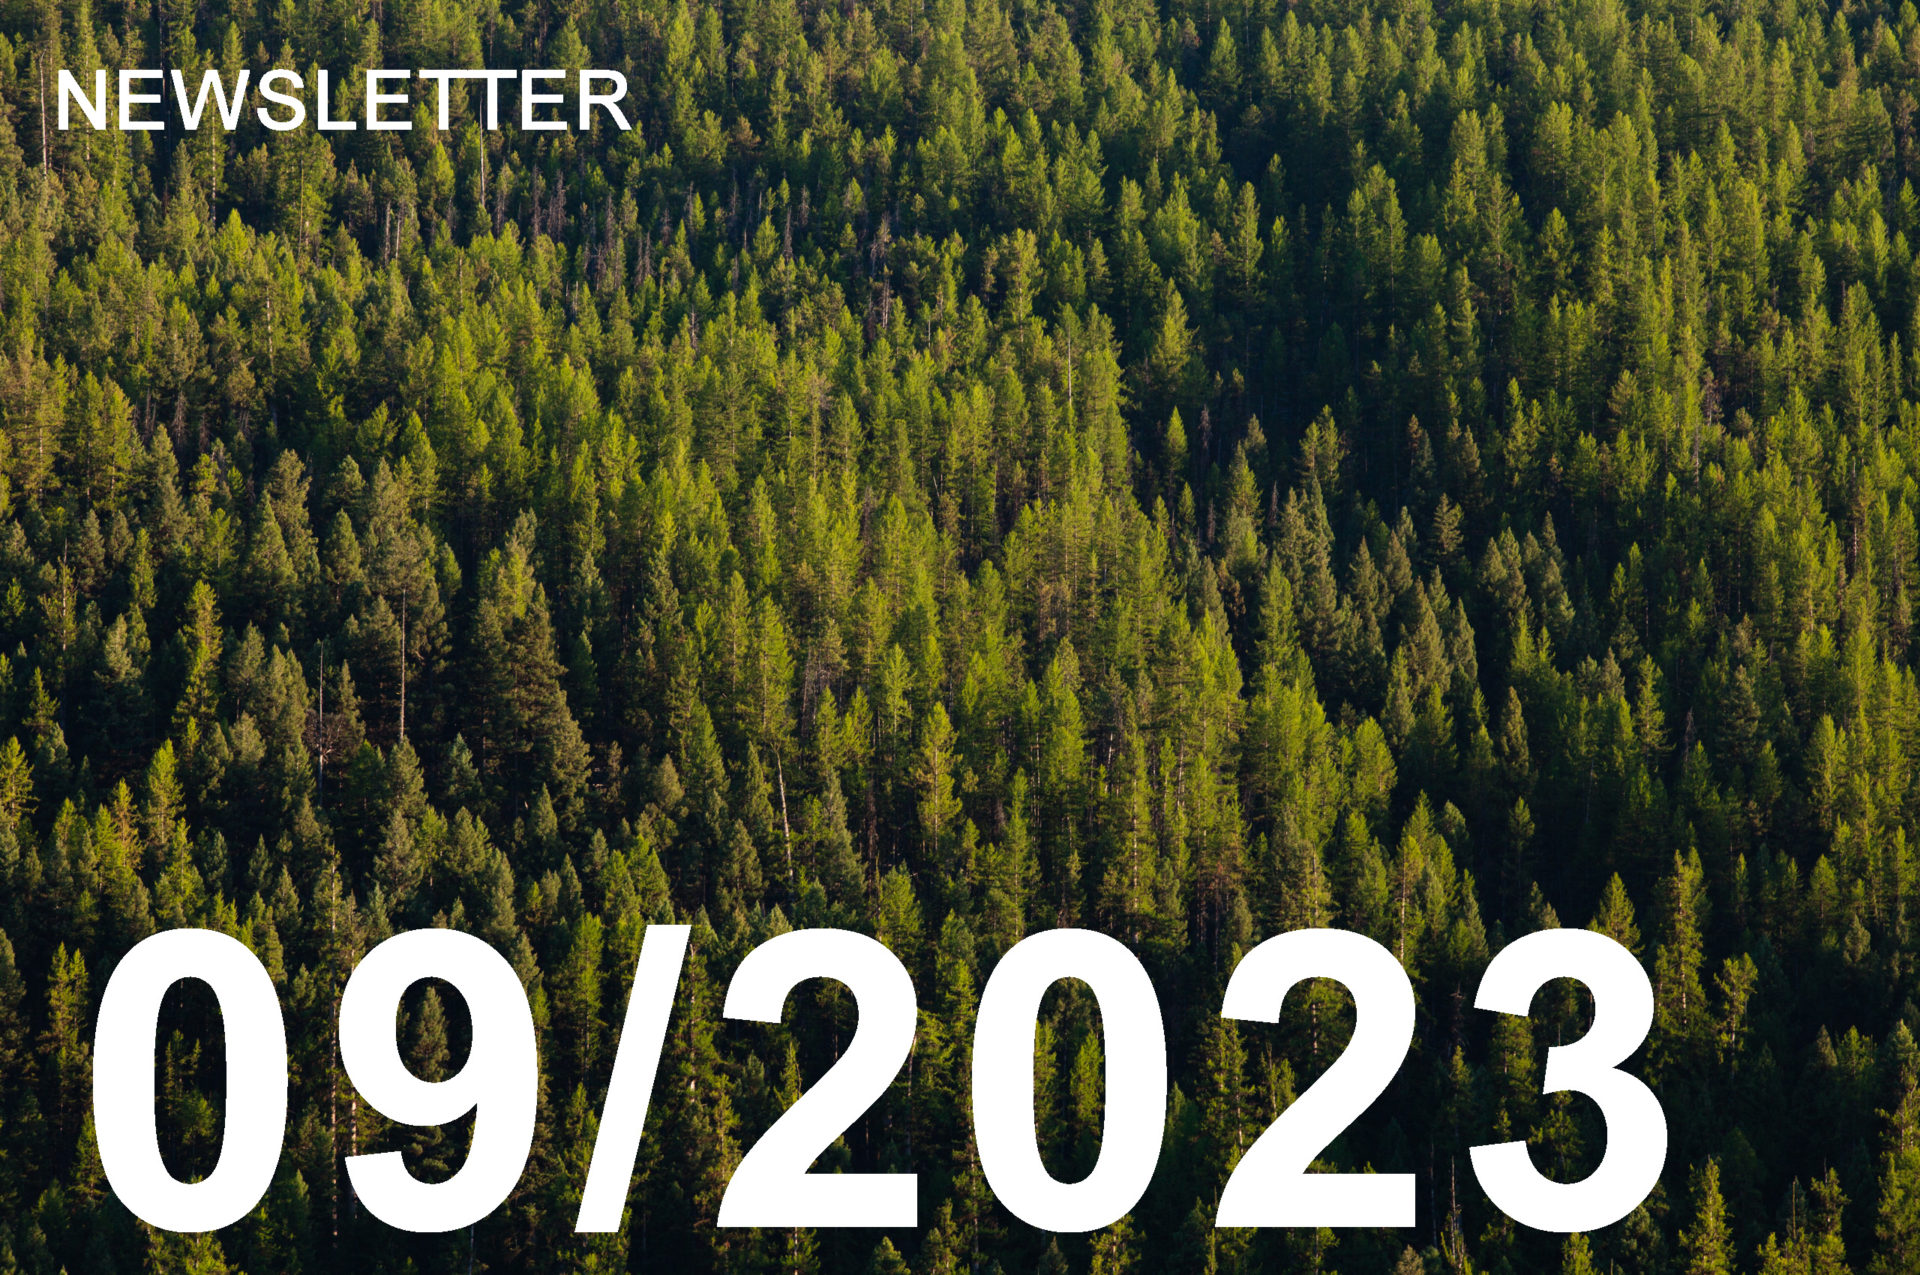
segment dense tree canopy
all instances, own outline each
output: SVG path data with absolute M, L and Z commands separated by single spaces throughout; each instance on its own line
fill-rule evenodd
M 1425 0 L 845 0 L 317 0 L 301 4 L 3 0 L 0 43 L 0 1271 L 781 1271 L 1908 1272 L 1920 1267 L 1920 874 L 1906 828 L 1920 812 L 1920 262 L 1920 12 L 1910 3 Z M 1103 929 L 1138 951 L 1161 990 L 1176 1086 L 1156 1180 L 1131 1217 L 1091 1236 L 1047 1236 L 995 1205 L 970 1140 L 967 1057 L 979 987 L 1021 935 L 1061 924 Z M 252 1217 L 212 1237 L 152 1232 L 107 1192 L 89 1120 L 92 1016 L 117 959 L 146 934 L 175 925 L 224 929 L 261 954 L 287 1007 L 293 1107 L 279 1178 Z M 535 1004 L 545 1080 L 533 1159 L 513 1200 L 469 1235 L 406 1236 L 366 1217 L 340 1168 L 344 1155 L 397 1148 L 428 1178 L 458 1166 L 465 1129 L 391 1127 L 345 1081 L 332 1033 L 347 972 L 387 934 L 427 924 L 471 929 L 509 956 Z M 838 1054 L 855 1022 L 844 988 L 808 983 L 777 1028 L 723 1021 L 724 983 L 747 949 L 784 929 L 830 924 L 879 936 L 914 972 L 922 1022 L 910 1066 L 820 1166 L 920 1173 L 919 1232 L 718 1230 L 717 1201 L 742 1151 Z M 1325 1154 L 1328 1165 L 1420 1174 L 1420 1223 L 1411 1231 L 1215 1231 L 1212 1207 L 1239 1154 L 1344 1048 L 1352 1001 L 1331 982 L 1293 996 L 1278 1027 L 1219 1020 L 1225 977 L 1260 938 L 1312 924 L 1361 930 L 1402 959 L 1421 998 L 1416 1043 L 1392 1089 Z M 1606 1132 L 1589 1100 L 1539 1094 L 1543 1048 L 1584 1031 L 1585 995 L 1554 983 L 1526 1021 L 1471 1010 L 1480 970 L 1509 938 L 1554 925 L 1591 925 L 1641 957 L 1657 992 L 1654 1034 L 1633 1064 L 1662 1095 L 1673 1136 L 1663 1184 L 1621 1225 L 1569 1239 L 1519 1228 L 1479 1193 L 1466 1148 L 1519 1136 L 1562 1179 L 1594 1164 Z M 419 93 L 411 132 L 58 130 L 58 68 L 332 68 L 340 115 L 359 109 L 363 67 L 620 67 L 633 131 L 491 132 L 459 92 L 448 132 Z M 665 919 L 696 927 L 622 1233 L 571 1230 L 641 935 Z M 1068 983 L 1047 1000 L 1035 1070 L 1046 1162 L 1069 1179 L 1098 1154 L 1102 1045 L 1092 997 Z M 221 1029 L 211 996 L 183 984 L 161 1021 L 162 1140 L 178 1174 L 209 1172 L 220 1138 Z M 458 994 L 416 988 L 404 1015 L 403 1056 L 426 1078 L 461 1066 L 469 1024 Z

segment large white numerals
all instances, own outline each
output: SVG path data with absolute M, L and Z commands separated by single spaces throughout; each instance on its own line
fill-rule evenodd
M 1608 1133 L 1602 1163 L 1583 1181 L 1562 1184 L 1543 1177 L 1532 1163 L 1524 1140 L 1472 1147 L 1471 1160 L 1479 1183 L 1498 1208 L 1524 1225 L 1551 1232 L 1593 1231 L 1626 1217 L 1651 1191 L 1665 1163 L 1668 1127 L 1657 1097 L 1638 1079 L 1616 1069 L 1646 1040 L 1655 1006 L 1647 974 L 1635 958 L 1612 938 L 1586 930 L 1557 929 L 1537 932 L 1509 944 L 1488 965 L 1475 1002 L 1477 1008 L 1526 1017 L 1536 990 L 1553 978 L 1575 977 L 1592 991 L 1595 1013 L 1591 1030 L 1577 1042 L 1548 1049 L 1543 1092 L 1583 1092 L 1599 1105 Z
M 724 1010 L 726 1018 L 777 1023 L 791 989 L 807 978 L 832 978 L 852 989 L 859 1013 L 858 1027 L 844 1054 L 761 1138 L 742 1159 L 722 1199 L 717 1224 L 724 1227 L 909 1227 L 917 1225 L 917 1174 L 811 1174 L 806 1170 L 840 1133 L 881 1097 L 911 1051 L 917 1020 L 915 991 L 907 971 L 889 950 L 873 939 L 850 931 L 815 929 L 786 932 L 758 946 L 741 962 L 731 982 Z
M 1014 1214 L 1035 1227 L 1062 1232 L 1084 1232 L 1111 1225 L 1135 1206 L 1151 1179 L 1161 1148 L 1167 1096 L 1165 1032 L 1153 984 L 1136 957 L 1115 939 L 1087 930 L 1059 929 L 1029 936 L 1003 955 L 981 995 L 975 1032 L 972 1071 L 975 1133 L 981 1168 L 996 1197 Z M 1037 1144 L 1033 1086 L 1036 1021 L 1044 993 L 1056 982 L 1070 977 L 1090 985 L 1099 1006 L 1105 1047 L 1104 1118 L 1101 1151 L 1092 1173 L 1077 1183 L 1061 1183 L 1048 1173 Z
M 133 947 L 116 967 L 101 1000 L 94 1048 L 94 1114 L 98 1147 L 109 1186 L 131 1212 L 157 1229 L 185 1232 L 211 1231 L 233 1224 L 253 1209 L 269 1186 L 281 1152 L 287 1109 L 287 1058 L 283 1018 L 272 981 L 256 957 L 238 940 L 212 930 L 178 929 L 154 934 Z M 155 1047 L 160 1002 L 173 983 L 186 979 L 202 980 L 212 988 L 220 1006 L 225 1038 L 226 1100 L 221 1151 L 213 1174 L 196 1184 L 173 1179 L 161 1158 L 155 1121 Z
M 1347 1049 L 1257 1140 L 1240 1161 L 1219 1198 L 1217 1227 L 1405 1227 L 1415 1225 L 1416 1191 L 1412 1174 L 1309 1174 L 1314 1157 L 1377 1099 L 1394 1077 L 1411 1041 L 1415 1023 L 1415 997 L 1404 970 L 1388 950 L 1362 934 L 1330 929 L 1302 929 L 1269 938 L 1244 957 L 1230 979 L 1221 1008 L 1223 1017 L 1277 1023 L 1285 995 L 1296 983 L 1309 978 L 1331 978 L 1347 986 L 1355 1001 L 1355 1027 Z
M 1087 930 L 1062 929 L 1032 934 L 1002 956 L 981 994 L 972 1051 L 973 1119 L 981 1168 L 996 1197 L 1019 1219 L 1045 1230 L 1080 1233 L 1110 1225 L 1138 1204 L 1161 1153 L 1168 1087 L 1165 1034 L 1155 989 L 1137 958 L 1115 939 Z M 149 936 L 118 963 L 102 997 L 94 1049 L 94 1117 L 103 1170 L 114 1192 L 137 1217 L 164 1231 L 214 1231 L 243 1219 L 266 1193 L 279 1161 L 287 1113 L 287 1052 L 281 1008 L 266 969 L 238 940 L 210 930 L 180 929 Z M 532 1146 L 539 1084 L 534 1021 L 516 972 L 494 948 L 467 933 L 433 928 L 396 935 L 370 952 L 353 972 L 339 1002 L 339 1048 L 348 1077 L 372 1106 L 398 1123 L 438 1126 L 475 1113 L 471 1145 L 463 1166 L 442 1184 L 414 1180 L 397 1151 L 347 1157 L 351 1185 L 374 1216 L 406 1232 L 462 1229 L 495 1211 L 515 1188 Z M 903 964 L 876 940 L 847 930 L 817 929 L 783 933 L 748 953 L 729 984 L 725 1017 L 777 1024 L 792 989 L 809 978 L 835 979 L 853 992 L 859 1023 L 843 1054 L 745 1154 L 721 1201 L 717 1224 L 727 1227 L 910 1227 L 919 1224 L 915 1173 L 817 1174 L 808 1170 L 825 1149 L 885 1093 L 911 1051 L 917 1024 L 915 989 Z M 1414 1175 L 1310 1173 L 1314 1158 L 1387 1089 L 1412 1041 L 1416 1001 L 1405 971 L 1386 948 L 1357 932 L 1310 928 L 1274 936 L 1247 954 L 1232 974 L 1220 1010 L 1225 1018 L 1277 1023 L 1288 991 L 1305 979 L 1328 978 L 1347 986 L 1355 1002 L 1354 1034 L 1341 1056 L 1248 1148 L 1219 1195 L 1217 1227 L 1405 1227 L 1415 1225 Z M 1523 1017 L 1543 984 L 1562 976 L 1583 982 L 1594 996 L 1594 1024 L 1580 1041 L 1548 1049 L 1543 1091 L 1582 1093 L 1598 1103 L 1608 1134 L 1600 1165 L 1582 1182 L 1556 1183 L 1536 1170 L 1524 1140 L 1471 1148 L 1473 1171 L 1494 1204 L 1521 1224 L 1552 1232 L 1593 1231 L 1626 1217 L 1651 1191 L 1665 1163 L 1668 1129 L 1658 1098 L 1619 1066 L 1645 1042 L 1655 1008 L 1646 971 L 1615 941 L 1585 930 L 1548 930 L 1512 942 L 1488 964 L 1475 1006 Z M 686 925 L 651 925 L 643 942 L 575 1228 L 583 1232 L 618 1231 L 691 932 Z M 175 1180 L 162 1161 L 156 1128 L 154 1059 L 160 1006 L 170 986 L 194 978 L 215 991 L 224 1025 L 227 1088 L 221 1151 L 213 1174 L 196 1184 Z M 1053 1179 L 1038 1150 L 1033 1072 L 1037 1019 L 1047 989 L 1065 978 L 1087 983 L 1098 1003 L 1105 1053 L 1103 1141 L 1092 1173 L 1072 1184 Z M 450 982 L 470 1009 L 473 1045 L 459 1074 L 437 1083 L 413 1075 L 402 1060 L 395 1021 L 405 991 L 428 977 Z
M 688 943 L 689 925 L 649 925 L 642 945 L 576 1225 L 579 1232 L 609 1232 L 619 1230 L 672 1007 Z
M 349 979 L 340 1003 L 340 1051 L 349 1078 L 369 1103 L 393 1121 L 415 1125 L 441 1125 L 475 1111 L 471 1146 L 462 1167 L 444 1183 L 425 1184 L 409 1175 L 399 1151 L 347 1157 L 346 1166 L 355 1192 L 372 1214 L 396 1228 L 413 1232 L 443 1232 L 466 1227 L 493 1212 L 513 1190 L 529 1153 L 535 1126 L 538 1082 L 534 1025 L 524 990 L 509 962 L 480 938 L 453 930 L 423 929 L 395 935 L 366 955 Z M 438 1083 L 411 1074 L 400 1055 L 395 1022 L 401 997 L 411 985 L 428 977 L 448 981 L 465 1000 L 473 1026 L 469 1059 L 458 1074 Z

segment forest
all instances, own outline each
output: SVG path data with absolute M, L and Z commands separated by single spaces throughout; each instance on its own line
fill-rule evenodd
M 0 1273 L 635 1271 L 1026 1275 L 1236 1272 L 1893 1275 L 1920 1270 L 1920 773 L 1920 9 L 1858 0 L 0 0 Z M 969 1030 L 994 962 L 1026 934 L 1074 925 L 1117 937 L 1146 964 L 1165 1010 L 1172 1082 L 1159 1168 L 1135 1211 L 1104 1231 L 1053 1235 L 1018 1222 L 986 1187 L 969 1123 Z M 90 1049 L 101 990 L 136 941 L 175 926 L 224 931 L 258 953 L 283 1001 L 291 1059 L 288 1141 L 271 1190 L 240 1224 L 196 1236 L 143 1225 L 107 1189 L 92 1122 Z M 509 958 L 534 1007 L 543 1079 L 532 1159 L 508 1204 L 465 1234 L 413 1235 L 368 1218 L 342 1171 L 346 1156 L 395 1149 L 424 1180 L 458 1167 L 466 1128 L 392 1125 L 342 1073 L 335 1011 L 354 963 L 390 934 L 430 925 L 471 931 Z M 910 1064 L 817 1168 L 919 1173 L 918 1230 L 718 1228 L 717 1203 L 744 1150 L 840 1054 L 857 1016 L 838 983 L 808 982 L 771 1027 L 721 1017 L 730 972 L 757 943 L 800 926 L 873 935 L 912 971 L 920 1008 Z M 1219 1229 L 1213 1209 L 1245 1147 L 1342 1053 L 1354 1010 L 1338 983 L 1311 983 L 1273 1026 L 1220 1018 L 1225 979 L 1262 938 L 1324 925 L 1363 932 L 1394 952 L 1419 994 L 1415 1045 L 1386 1095 L 1324 1152 L 1325 1168 L 1418 1174 L 1413 1229 Z M 1580 1037 L 1591 1008 L 1577 983 L 1551 983 L 1526 1019 L 1472 1009 L 1481 971 L 1511 939 L 1558 925 L 1602 931 L 1638 955 L 1655 989 L 1653 1031 L 1628 1066 L 1661 1096 L 1672 1140 L 1660 1185 L 1624 1222 L 1568 1237 L 1516 1225 L 1475 1184 L 1467 1148 L 1518 1137 L 1559 1181 L 1589 1172 L 1607 1135 L 1590 1099 L 1541 1092 L 1545 1048 Z M 443 133 L 421 92 L 409 132 L 58 129 L 57 72 L 332 69 L 338 117 L 359 114 L 365 67 L 612 67 L 628 76 L 630 131 L 488 131 L 468 90 Z M 693 928 L 623 1230 L 572 1229 L 638 951 L 650 922 Z M 1092 1166 L 1103 1120 L 1101 1021 L 1079 983 L 1047 997 L 1034 1062 L 1040 1148 L 1061 1181 Z M 182 1180 L 210 1173 L 221 1141 L 221 1018 L 202 984 L 169 994 L 156 1058 L 163 1148 Z M 465 1003 L 421 984 L 399 1030 L 409 1069 L 434 1080 L 465 1065 Z

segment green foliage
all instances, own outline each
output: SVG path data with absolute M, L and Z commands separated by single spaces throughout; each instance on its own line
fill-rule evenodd
M 1914 590 L 1920 586 L 1920 87 L 1914 7 L 1402 4 L 767 3 L 230 5 L 0 7 L 0 1271 L 1065 1270 L 1913 1271 L 1920 1262 L 1920 880 L 1908 831 L 1920 809 Z M 150 1235 L 110 1201 L 88 1119 L 90 1023 L 113 966 L 141 936 L 177 924 L 232 932 L 259 952 L 286 1003 L 293 1070 L 287 1156 L 256 1213 L 216 1237 Z M 967 1053 L 978 988 L 1025 933 L 1094 925 L 1139 951 L 1162 995 L 1175 1085 L 1164 1162 L 1134 1214 L 1093 1237 L 1035 1235 L 992 1202 L 970 1137 Z M 336 1062 L 334 1007 L 355 960 L 391 932 L 429 924 L 474 930 L 515 963 L 542 1031 L 541 1133 L 519 1191 L 467 1236 L 401 1236 L 367 1219 L 340 1160 L 392 1148 L 428 1176 L 453 1171 L 465 1131 L 393 1129 L 357 1100 Z M 1353 1010 L 1331 983 L 1301 988 L 1275 1027 L 1222 1025 L 1218 997 L 1237 956 L 1275 932 L 1332 923 L 1371 934 L 1406 961 L 1422 1010 L 1401 1079 L 1322 1157 L 1330 1167 L 1421 1174 L 1421 1225 L 1403 1233 L 1215 1233 L 1211 1204 L 1240 1153 L 1345 1047 Z M 914 971 L 922 1008 L 913 1063 L 818 1167 L 921 1174 L 922 1233 L 719 1231 L 718 1200 L 743 1148 L 837 1057 L 855 1024 L 843 990 L 803 988 L 780 1027 L 723 1022 L 725 980 L 754 943 L 803 924 L 875 933 Z M 1514 1227 L 1473 1186 L 1466 1148 L 1516 1137 L 1564 1181 L 1591 1171 L 1606 1137 L 1591 1103 L 1539 1092 L 1543 1050 L 1585 1030 L 1584 993 L 1550 985 L 1527 1022 L 1471 1012 L 1479 970 L 1516 935 L 1582 922 L 1632 948 L 1656 987 L 1656 1024 L 1636 1067 L 1662 1095 L 1673 1139 L 1661 1187 L 1619 1226 L 1564 1240 Z M 46 94 L 57 68 L 301 66 L 619 67 L 632 132 L 488 131 L 466 92 L 407 132 L 60 132 Z M 697 929 L 622 1233 L 570 1231 L 644 926 L 671 919 Z M 1040 1024 L 1041 1143 L 1056 1174 L 1084 1174 L 1097 1155 L 1103 1046 L 1090 1000 L 1063 988 Z M 210 1172 L 222 1091 L 215 1006 L 186 989 L 162 1009 L 159 1119 L 175 1172 Z M 423 988 L 399 1030 L 411 1066 L 445 1074 L 464 1057 L 465 1009 Z

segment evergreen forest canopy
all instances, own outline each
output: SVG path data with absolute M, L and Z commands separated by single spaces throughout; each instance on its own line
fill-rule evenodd
M 0 49 L 0 1271 L 784 1271 L 1903 1272 L 1920 1269 L 1920 872 L 1905 828 L 1920 808 L 1914 593 L 1920 586 L 1920 14 L 1912 3 L 1419 0 L 1054 0 L 230 3 L 4 0 Z M 1024 932 L 1094 926 L 1136 949 L 1161 990 L 1177 1087 L 1155 1184 L 1123 1224 L 1086 1237 L 1036 1233 L 993 1203 L 970 1143 L 967 1037 L 984 977 Z M 153 1233 L 106 1191 L 89 1120 L 92 1014 L 117 958 L 147 933 L 177 925 L 225 929 L 257 950 L 280 986 L 294 1062 L 287 1151 L 261 1208 L 218 1236 Z M 398 1148 L 423 1178 L 457 1167 L 465 1131 L 388 1126 L 344 1081 L 332 1037 L 338 993 L 359 955 L 397 929 L 465 927 L 510 956 L 536 1006 L 545 1082 L 534 1156 L 509 1206 L 468 1235 L 409 1236 L 369 1220 L 345 1185 L 342 1156 Z M 747 949 L 785 928 L 834 925 L 877 935 L 915 972 L 922 1022 L 911 1065 L 821 1166 L 920 1173 L 921 1231 L 720 1231 L 713 1221 L 731 1166 L 854 1030 L 852 998 L 813 982 L 775 1028 L 721 1021 L 725 980 Z M 1293 996 L 1281 1025 L 1236 1027 L 1216 1014 L 1233 963 L 1261 937 L 1312 924 L 1361 930 L 1400 956 L 1421 996 L 1416 1044 L 1392 1089 L 1327 1152 L 1328 1166 L 1421 1174 L 1413 1231 L 1214 1231 L 1213 1204 L 1236 1157 L 1344 1047 L 1352 1001 L 1333 983 Z M 1657 993 L 1654 1033 L 1634 1064 L 1661 1093 L 1673 1135 L 1664 1183 L 1625 1223 L 1572 1239 L 1520 1229 L 1480 1195 L 1465 1150 L 1517 1136 L 1563 1181 L 1595 1164 L 1606 1133 L 1588 1099 L 1540 1096 L 1542 1049 L 1584 1031 L 1584 994 L 1554 983 L 1526 1021 L 1471 1009 L 1480 970 L 1507 939 L 1552 925 L 1594 926 L 1640 954 Z M 402 133 L 57 131 L 58 68 L 333 67 L 339 117 L 361 112 L 358 68 L 478 65 L 623 69 L 633 132 L 487 133 L 456 93 L 455 128 Z M 654 919 L 696 926 L 624 1232 L 571 1230 L 639 940 Z M 1101 1119 L 1101 1042 L 1090 996 L 1068 983 L 1048 999 L 1035 1062 L 1044 1155 L 1063 1180 L 1092 1165 Z M 183 984 L 161 1020 L 162 1144 L 182 1177 L 212 1169 L 223 1059 L 212 997 Z M 419 988 L 401 1034 L 418 1075 L 450 1075 L 466 1055 L 465 1006 Z

